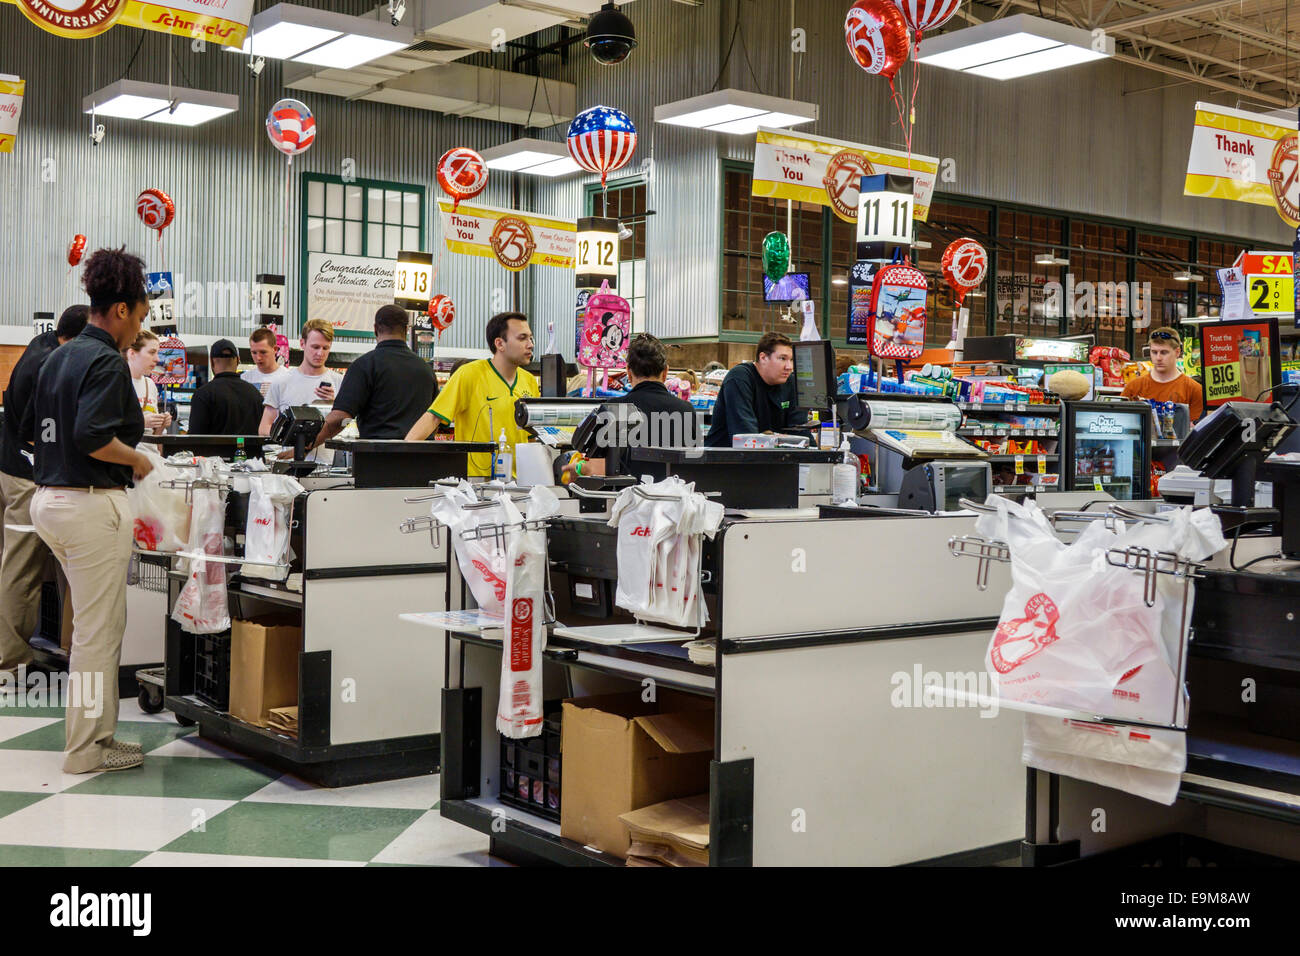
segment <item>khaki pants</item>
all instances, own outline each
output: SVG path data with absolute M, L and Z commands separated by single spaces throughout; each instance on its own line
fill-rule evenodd
M 3 504 L 3 557 L 0 561 L 0 670 L 7 670 L 31 663 L 33 656 L 29 643 L 38 625 L 42 581 L 48 549 L 35 531 L 13 531 L 10 526 L 31 525 L 30 510 L 35 487 L 32 481 L 0 472 L 0 500 Z
M 32 522 L 63 568 L 70 590 L 73 613 L 72 645 L 69 658 L 69 695 L 66 718 L 66 754 L 63 770 L 68 773 L 83 773 L 101 766 L 107 748 L 112 745 L 118 717 L 118 671 L 126 618 L 126 579 L 132 543 L 132 517 L 125 491 L 73 490 L 40 487 L 35 492 L 32 508 Z

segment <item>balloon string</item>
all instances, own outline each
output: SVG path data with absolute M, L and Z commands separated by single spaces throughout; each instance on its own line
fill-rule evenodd
M 913 82 L 908 126 L 906 139 L 908 156 L 908 167 L 911 168 L 911 159 L 914 127 L 916 118 L 916 105 L 917 93 L 919 88 L 920 70 L 919 56 L 923 32 L 919 29 L 916 33 L 914 59 L 912 69 Z
M 284 191 L 284 212 L 282 226 L 282 253 L 283 273 L 287 281 L 289 276 L 288 245 L 290 206 L 291 172 L 292 155 L 287 157 L 285 186 Z M 304 318 L 299 315 L 300 326 Z

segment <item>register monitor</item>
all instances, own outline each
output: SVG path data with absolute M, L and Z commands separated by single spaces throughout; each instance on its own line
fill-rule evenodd
M 960 498 L 983 502 L 988 496 L 992 486 L 990 465 L 986 462 L 933 461 L 915 466 L 904 473 L 899 493 L 899 508 L 916 509 L 933 512 L 961 511 Z
M 794 373 L 796 385 L 796 408 L 800 410 L 824 412 L 828 417 L 835 403 L 837 388 L 837 381 L 835 373 L 835 353 L 829 340 L 793 342 L 794 364 Z
M 1297 427 L 1279 403 L 1232 402 L 1221 406 L 1201 420 L 1181 444 L 1179 456 L 1184 464 L 1200 471 L 1206 479 L 1232 478 L 1232 505 L 1241 508 L 1253 507 L 1255 478 L 1258 465 Z

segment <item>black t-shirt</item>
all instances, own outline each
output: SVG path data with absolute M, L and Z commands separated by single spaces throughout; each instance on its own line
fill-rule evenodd
M 733 435 L 784 431 L 796 422 L 796 385 L 793 373 L 783 385 L 772 386 L 763 381 L 754 362 L 745 362 L 729 371 L 723 382 L 713 409 L 710 429 L 704 443 L 709 447 L 731 447 Z M 801 424 L 804 418 L 798 415 L 798 420 Z
M 22 420 L 34 392 L 38 375 L 45 361 L 58 346 L 56 332 L 51 330 L 35 337 L 29 344 L 12 371 L 9 384 L 4 394 L 4 418 L 3 431 L 0 435 L 0 472 L 31 481 L 33 476 L 32 464 L 22 451 L 33 452 L 30 443 L 23 443 L 19 436 Z
M 672 393 L 659 381 L 642 381 L 632 388 L 626 396 L 605 404 L 625 403 L 632 405 L 644 414 L 646 420 L 639 430 L 634 424 L 628 431 L 626 444 L 620 451 L 619 472 L 636 477 L 646 474 L 653 475 L 658 481 L 667 475 L 666 463 L 644 461 L 636 456 L 636 447 L 691 447 L 700 444 L 699 416 L 692 405 Z M 609 459 L 607 452 L 598 451 L 591 457 Z
M 235 372 L 220 372 L 208 383 L 195 392 L 192 401 L 187 433 L 194 435 L 257 435 L 263 412 L 263 397 L 257 387 L 245 381 Z
M 368 440 L 403 439 L 411 427 L 432 404 L 438 390 L 433 369 L 401 340 L 388 339 L 378 342 L 373 350 L 357 358 L 348 369 L 332 407 L 357 419 L 360 438 Z
M 132 485 L 132 466 L 106 463 L 90 457 L 90 452 L 98 450 L 115 438 L 133 448 L 144 435 L 144 420 L 128 366 L 110 335 L 95 325 L 88 325 L 81 334 L 49 355 L 39 373 L 35 394 L 24 416 L 20 434 L 35 444 L 34 480 L 37 485 L 106 488 Z

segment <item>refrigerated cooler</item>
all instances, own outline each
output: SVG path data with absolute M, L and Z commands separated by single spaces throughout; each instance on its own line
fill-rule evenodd
M 1063 411 L 1062 471 L 1065 476 L 1067 490 L 1091 490 L 1104 491 L 1119 500 L 1145 499 L 1150 497 L 1150 483 L 1153 422 L 1150 407 L 1146 402 L 1066 402 Z

